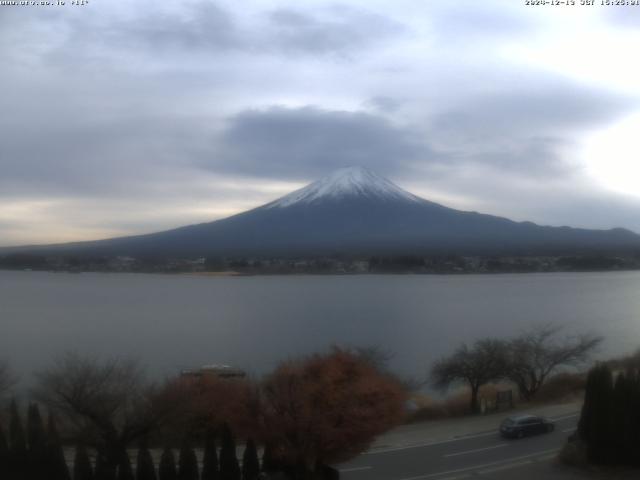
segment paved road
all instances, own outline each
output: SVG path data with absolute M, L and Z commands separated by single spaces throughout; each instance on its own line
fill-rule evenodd
M 552 460 L 566 440 L 569 434 L 575 430 L 578 418 L 578 412 L 552 419 L 556 422 L 555 432 L 516 440 L 506 440 L 500 437 L 497 431 L 487 431 L 459 438 L 411 446 L 374 450 L 366 453 L 347 463 L 340 466 L 341 478 L 348 480 L 446 480 L 479 475 L 486 478 L 491 478 L 492 474 L 542 461 Z

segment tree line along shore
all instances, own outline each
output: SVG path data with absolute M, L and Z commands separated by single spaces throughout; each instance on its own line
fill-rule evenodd
M 580 271 L 619 271 L 640 269 L 640 252 L 621 255 L 608 253 L 587 253 L 567 255 L 550 255 L 546 256 L 518 255 L 463 256 L 450 254 L 426 255 L 351 256 L 345 255 L 310 257 L 193 257 L 171 258 L 148 255 L 141 256 L 45 255 L 22 253 L 0 255 L 0 269 L 13 270 L 28 270 L 62 272 L 130 272 L 153 273 L 196 273 L 218 275 L 339 274 L 373 274 L 396 273 L 431 274 L 503 273 L 519 273 Z

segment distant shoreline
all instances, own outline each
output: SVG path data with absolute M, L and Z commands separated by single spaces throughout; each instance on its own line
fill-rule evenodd
M 254 271 L 250 272 L 228 271 L 150 271 L 84 270 L 71 271 L 66 270 L 30 269 L 0 268 L 0 272 L 46 273 L 67 274 L 71 275 L 85 273 L 157 275 L 176 276 L 211 277 L 215 278 L 244 277 L 273 277 L 296 276 L 346 276 L 350 277 L 359 276 L 403 276 L 407 275 L 420 276 L 462 276 L 466 275 L 473 276 L 542 274 L 567 273 L 612 273 L 639 272 L 640 268 L 601 269 L 583 270 L 556 270 L 534 271 L 445 271 L 438 272 L 434 271 L 421 272 L 413 271 L 386 271 L 364 272 L 314 272 L 296 271 L 284 272 Z

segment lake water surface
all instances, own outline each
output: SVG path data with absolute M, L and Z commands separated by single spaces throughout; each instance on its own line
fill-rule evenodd
M 28 381 L 30 373 L 47 365 L 55 355 L 70 349 L 104 355 L 128 355 L 138 357 L 154 376 L 173 373 L 182 368 L 214 363 L 227 363 L 258 374 L 271 370 L 283 358 L 326 349 L 333 344 L 365 346 L 377 345 L 395 352 L 391 367 L 402 374 L 422 378 L 435 358 L 448 353 L 460 343 L 486 336 L 510 336 L 536 323 L 557 322 L 573 332 L 592 331 L 607 336 L 600 355 L 627 353 L 640 347 L 640 272 L 476 275 L 441 275 L 285 276 L 229 277 L 96 273 L 68 274 L 0 271 L 0 358 L 8 358 L 14 369 Z

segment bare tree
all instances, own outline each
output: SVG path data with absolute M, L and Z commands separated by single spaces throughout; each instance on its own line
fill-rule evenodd
M 0 361 L 0 398 L 10 390 L 14 386 L 16 382 L 16 378 L 13 374 L 7 361 Z
M 431 369 L 431 384 L 440 389 L 447 389 L 452 383 L 463 382 L 469 386 L 471 392 L 470 407 L 471 412 L 475 413 L 479 412 L 478 395 L 480 387 L 487 383 L 506 377 L 508 354 L 505 342 L 495 339 L 488 338 L 476 341 L 471 347 L 463 344 L 450 356 L 437 361 Z
M 557 338 L 562 327 L 550 324 L 544 324 L 533 328 L 512 340 L 509 344 L 509 360 L 508 377 L 517 387 L 522 399 L 531 400 L 536 394 L 550 375 L 559 368 L 563 366 L 579 366 L 587 360 L 603 340 L 599 335 L 587 334 Z
M 127 445 L 149 433 L 161 425 L 174 406 L 169 402 L 160 402 L 156 401 L 154 388 L 147 383 L 139 366 L 135 361 L 114 359 L 103 361 L 74 353 L 67 353 L 58 359 L 51 368 L 38 375 L 38 384 L 34 392 L 36 397 L 51 408 L 64 414 L 76 427 L 79 434 L 89 435 L 104 458 L 111 474 L 121 460 Z

